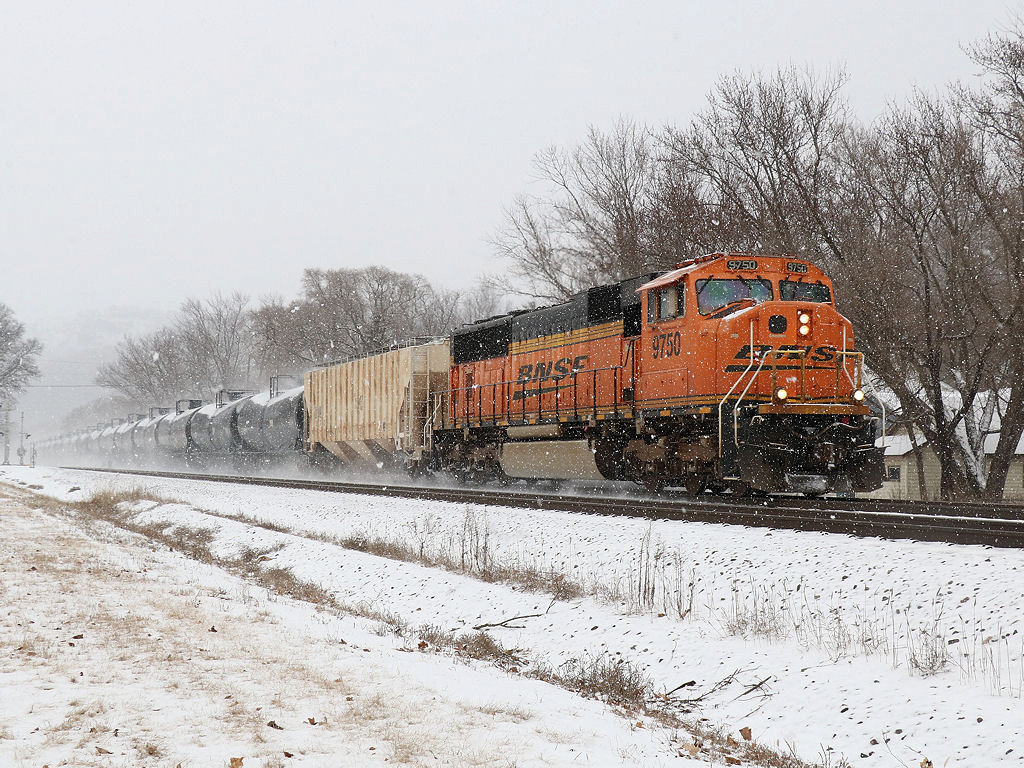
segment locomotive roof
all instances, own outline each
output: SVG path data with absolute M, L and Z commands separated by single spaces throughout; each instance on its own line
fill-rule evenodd
M 747 260 L 771 259 L 772 260 L 783 259 L 807 264 L 817 274 L 820 270 L 806 259 L 789 254 L 760 254 L 748 252 L 729 252 L 711 254 L 680 263 L 672 270 L 661 275 L 637 288 L 638 292 L 673 284 L 681 278 L 686 275 L 704 268 L 708 265 L 719 261 L 732 259 Z M 774 271 L 775 265 L 770 262 L 762 271 Z
M 647 274 L 614 283 L 596 286 L 576 293 L 564 302 L 532 309 L 518 310 L 499 316 L 485 319 L 453 331 L 451 338 L 452 355 L 456 364 L 502 356 L 508 353 L 509 344 L 614 321 L 623 321 L 630 313 L 639 318 L 639 298 L 635 288 L 657 275 Z

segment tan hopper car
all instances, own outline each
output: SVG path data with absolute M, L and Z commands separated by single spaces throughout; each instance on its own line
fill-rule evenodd
M 309 450 L 314 451 L 321 446 L 347 464 L 385 464 L 404 459 L 419 461 L 431 445 L 430 420 L 443 418 L 445 404 L 440 401 L 441 393 L 448 389 L 449 341 L 445 340 L 397 349 L 310 371 L 305 376 L 306 441 Z

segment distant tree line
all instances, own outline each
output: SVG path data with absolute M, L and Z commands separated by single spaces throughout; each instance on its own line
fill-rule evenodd
M 300 374 L 313 367 L 355 355 L 375 351 L 414 337 L 443 336 L 461 323 L 498 310 L 496 290 L 483 286 L 462 293 L 433 287 L 425 278 L 373 266 L 359 269 L 304 270 L 301 295 L 289 300 L 277 297 L 256 301 L 240 293 L 187 300 L 168 325 L 148 335 L 126 337 L 118 347 L 116 361 L 100 368 L 96 382 L 119 393 L 121 405 L 129 404 L 144 413 L 148 407 L 172 405 L 177 398 L 193 397 L 210 401 L 221 389 L 264 389 L 270 376 L 281 374 Z M 81 415 L 96 411 L 86 407 Z
M 500 282 L 507 290 L 541 301 L 561 300 L 585 286 L 667 268 L 686 258 L 722 249 L 801 254 L 832 274 L 841 310 L 850 318 L 871 370 L 898 401 L 897 417 L 913 435 L 924 436 L 940 458 L 942 496 L 1001 496 L 1015 448 L 1024 430 L 1024 138 L 1024 32 L 1020 28 L 991 36 L 966 50 L 982 76 L 977 87 L 955 86 L 938 96 L 918 91 L 904 106 L 892 106 L 870 126 L 854 120 L 843 96 L 845 74 L 786 68 L 769 75 L 726 75 L 717 82 L 701 111 L 686 125 L 650 129 L 623 119 L 606 134 L 593 128 L 577 147 L 543 151 L 535 165 L 547 188 L 543 194 L 516 200 L 495 243 L 512 268 Z M 985 441 L 997 443 L 986 463 Z

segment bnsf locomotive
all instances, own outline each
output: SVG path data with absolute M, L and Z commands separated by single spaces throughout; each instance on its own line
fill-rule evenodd
M 838 490 L 873 490 L 881 485 L 882 457 L 875 445 L 875 422 L 863 400 L 861 354 L 853 351 L 852 324 L 836 311 L 829 277 L 807 261 L 787 256 L 715 254 L 684 263 L 668 273 L 592 288 L 557 306 L 495 318 L 453 333 L 447 422 L 434 437 L 435 464 L 462 472 L 528 477 L 580 477 L 635 481 L 655 490 L 670 484 L 697 492 L 706 488 L 818 494 Z
M 263 460 L 289 444 L 316 463 L 377 467 L 403 465 L 414 471 L 447 471 L 462 480 L 533 478 L 633 481 L 655 491 L 667 486 L 740 493 L 867 491 L 880 487 L 883 461 L 875 442 L 876 421 L 863 399 L 861 354 L 855 351 L 851 323 L 836 311 L 831 282 L 819 268 L 796 257 L 723 252 L 691 260 L 664 274 L 653 274 L 583 291 L 562 304 L 495 317 L 458 329 L 447 339 L 416 343 L 307 372 L 301 399 L 291 398 L 288 417 L 262 414 L 267 394 L 170 415 L 180 437 L 171 452 L 189 463 L 211 464 L 229 457 Z M 122 457 L 146 458 L 133 444 L 114 451 Z M 205 433 L 222 425 L 218 449 Z M 283 424 L 295 432 L 293 441 L 279 435 Z M 270 453 L 262 431 L 277 435 Z M 108 428 L 116 446 L 118 429 Z M 129 437 L 140 429 L 121 429 Z

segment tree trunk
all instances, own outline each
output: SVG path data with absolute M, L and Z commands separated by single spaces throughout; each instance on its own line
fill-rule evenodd
M 929 493 L 925 476 L 924 455 L 924 451 L 925 445 L 918 445 L 912 422 L 907 424 L 908 435 L 911 441 L 912 451 L 916 463 L 919 494 L 920 500 L 928 500 Z
M 1009 470 L 1024 429 L 1024 370 L 1024 359 L 1018 352 L 1014 357 L 1012 369 L 1015 375 L 1006 412 L 1001 419 L 999 439 L 989 463 L 985 495 L 987 500 L 997 500 L 1002 498 Z

